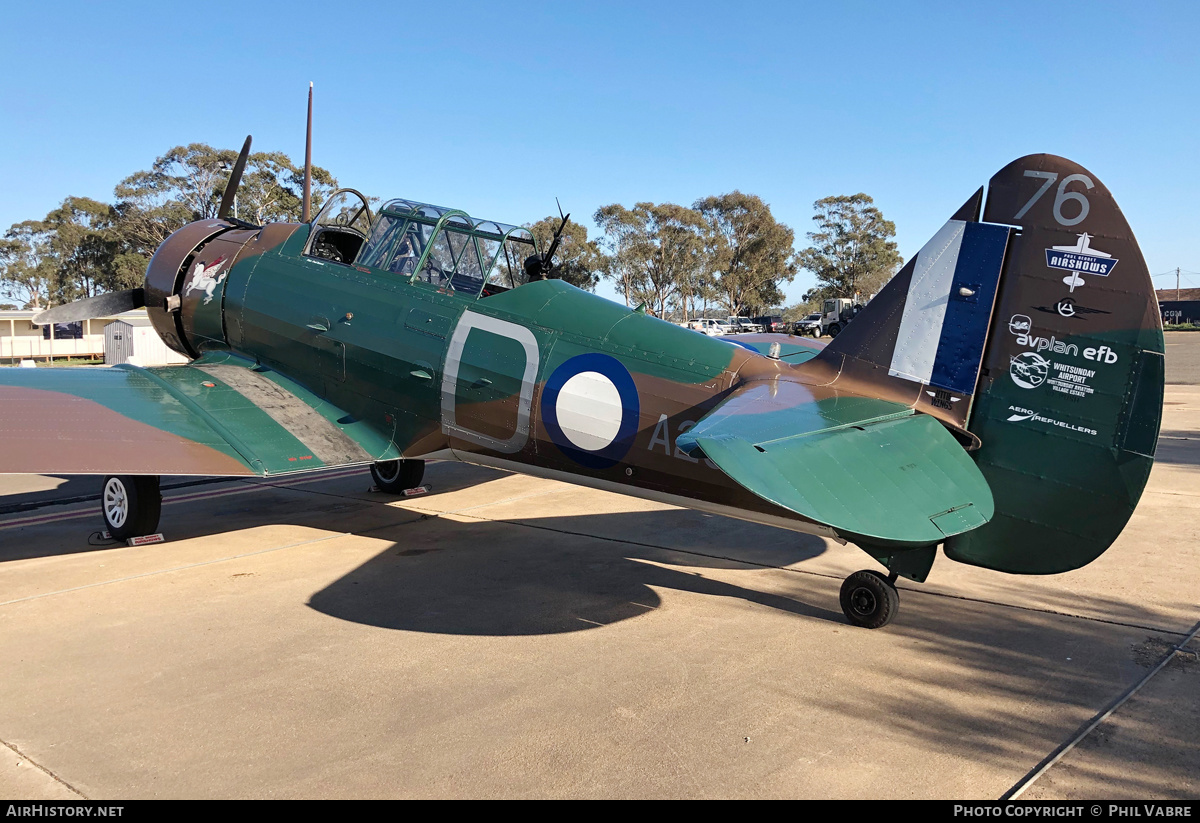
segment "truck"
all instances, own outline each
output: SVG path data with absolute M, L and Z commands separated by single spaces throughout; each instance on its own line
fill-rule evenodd
M 820 320 L 820 335 L 827 334 L 831 337 L 836 337 L 864 306 L 849 298 L 828 298 L 823 301 Z

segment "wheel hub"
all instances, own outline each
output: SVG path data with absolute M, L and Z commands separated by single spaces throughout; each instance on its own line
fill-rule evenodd
M 878 602 L 876 596 L 868 588 L 862 587 L 858 587 L 852 593 L 850 599 L 852 607 L 856 613 L 866 616 L 874 614 L 878 607 Z
M 114 478 L 109 480 L 104 489 L 103 496 L 104 511 L 107 519 L 112 527 L 119 528 L 124 525 L 128 514 L 128 497 L 123 484 L 118 479 Z

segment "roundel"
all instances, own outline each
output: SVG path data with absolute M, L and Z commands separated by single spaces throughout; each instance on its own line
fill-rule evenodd
M 543 389 L 540 407 L 542 421 L 552 441 L 564 454 L 581 465 L 596 469 L 608 468 L 622 459 L 633 443 L 639 418 L 639 400 L 635 384 L 627 369 L 614 357 L 598 353 L 589 353 L 570 358 L 553 371 Z

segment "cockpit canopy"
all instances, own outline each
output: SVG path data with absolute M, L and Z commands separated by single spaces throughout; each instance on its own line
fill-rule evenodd
M 470 217 L 464 211 L 399 199 L 386 202 L 371 226 L 369 234 L 355 262 L 361 265 L 407 277 L 414 283 L 424 283 L 473 296 L 498 292 L 522 285 L 526 279 L 524 260 L 537 252 L 536 242 L 529 229 Z

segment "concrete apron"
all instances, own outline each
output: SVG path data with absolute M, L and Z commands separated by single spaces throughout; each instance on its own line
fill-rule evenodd
M 1200 618 L 1195 596 L 1200 576 L 1200 442 L 1200 387 L 1169 386 L 1159 457 L 1146 496 L 1117 544 L 1088 568 L 1051 578 L 1010 577 L 938 559 L 928 585 L 901 584 L 902 612 L 890 628 L 873 632 L 848 627 L 836 602 L 842 577 L 874 563 L 858 550 L 814 538 L 570 486 L 455 464 L 430 465 L 431 496 L 400 501 L 368 493 L 369 475 L 359 471 L 287 486 L 241 481 L 198 487 L 215 493 L 164 506 L 165 546 L 96 549 L 86 546 L 99 515 L 2 528 L 22 513 L 0 521 L 0 741 L 0 794 L 7 797 L 862 797 L 997 798 L 1158 661 Z M 1025 792 L 1025 797 L 1195 797 L 1200 791 L 1197 666 L 1183 653 Z M 53 512 L 91 511 L 91 502 Z

